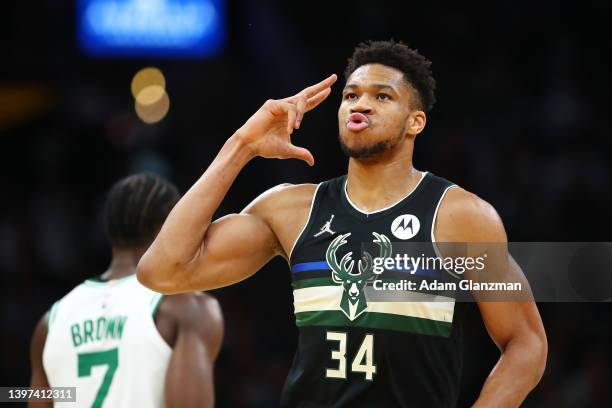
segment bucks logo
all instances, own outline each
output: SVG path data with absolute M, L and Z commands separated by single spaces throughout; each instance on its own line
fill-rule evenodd
M 352 234 L 348 233 L 336 237 L 329 246 L 326 252 L 326 260 L 332 270 L 332 278 L 335 283 L 343 286 L 343 293 L 340 305 L 342 312 L 352 321 L 364 312 L 367 307 L 367 301 L 363 290 L 367 281 L 371 280 L 375 275 L 373 271 L 373 258 L 369 252 L 364 251 L 363 255 L 358 264 L 359 273 L 352 273 L 355 261 L 352 258 L 352 251 L 345 254 L 338 263 L 336 255 L 338 248 L 347 243 L 346 238 Z M 389 238 L 384 235 L 373 232 L 375 239 L 372 241 L 380 246 L 380 258 L 386 258 L 391 256 L 392 246 Z

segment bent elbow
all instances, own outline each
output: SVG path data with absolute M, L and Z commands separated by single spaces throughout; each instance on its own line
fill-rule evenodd
M 157 284 L 157 280 L 154 273 L 153 269 L 149 267 L 148 263 L 141 259 L 137 265 L 136 272 L 137 280 L 144 286 L 152 290 L 159 292 L 159 287 Z
M 145 254 L 140 260 L 137 265 L 137 273 L 136 271 L 137 280 L 144 286 L 156 292 L 157 292 L 167 295 L 178 293 L 173 288 L 171 283 L 167 277 L 168 273 L 164 273 L 165 266 L 161 265 L 161 263 L 154 262 Z

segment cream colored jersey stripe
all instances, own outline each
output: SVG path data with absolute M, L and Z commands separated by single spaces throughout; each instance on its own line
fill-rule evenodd
M 368 306 L 366 312 L 372 312 L 414 317 L 446 322 L 452 322 L 454 311 L 454 299 L 438 296 L 439 301 L 430 301 L 426 302 L 418 301 L 403 302 L 397 301 L 390 302 L 378 301 L 368 301 Z M 343 290 L 342 286 L 323 286 L 298 289 L 293 291 L 295 313 L 322 311 L 340 310 L 340 302 Z

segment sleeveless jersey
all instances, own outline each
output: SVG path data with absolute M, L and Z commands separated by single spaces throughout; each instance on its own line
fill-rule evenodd
M 378 274 L 373 272 L 376 258 L 383 259 L 402 255 L 402 243 L 415 243 L 419 250 L 409 256 L 436 256 L 433 229 L 438 208 L 445 194 L 454 184 L 430 173 L 423 173 L 421 179 L 412 192 L 392 206 L 375 212 L 365 213 L 352 204 L 346 192 L 346 175 L 319 184 L 313 198 L 309 218 L 290 255 L 295 318 L 299 334 L 297 350 L 284 387 L 281 403 L 282 407 L 455 407 L 458 398 L 462 360 L 462 326 L 463 304 L 455 301 L 455 293 L 411 290 L 394 299 L 392 291 L 382 292 L 374 288 L 382 282 L 423 281 L 456 279 L 444 270 L 420 268 L 413 271 L 397 266 Z
M 172 350 L 157 331 L 153 318 L 163 296 L 148 289 L 138 282 L 134 274 L 120 279 L 105 281 L 94 279 L 86 280 L 53 305 L 49 314 L 48 332 L 43 352 L 43 364 L 50 386 L 65 386 L 76 387 L 76 403 L 56 403 L 55 406 L 78 407 L 164 407 L 163 394 L 165 376 Z

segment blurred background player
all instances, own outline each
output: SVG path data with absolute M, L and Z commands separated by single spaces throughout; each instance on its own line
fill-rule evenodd
M 142 286 L 135 277 L 137 262 L 156 235 L 169 212 L 180 197 L 176 187 L 162 178 L 151 174 L 136 174 L 120 180 L 111 188 L 106 201 L 106 225 L 112 246 L 112 259 L 109 269 L 100 276 L 86 280 L 53 305 L 37 325 L 31 343 L 32 387 L 62 386 L 76 387 L 76 403 L 66 403 L 74 407 L 209 407 L 214 405 L 213 366 L 223 340 L 223 324 L 221 311 L 217 301 L 209 295 L 196 293 L 165 297 Z M 51 406 L 51 403 L 31 403 L 31 406 Z

